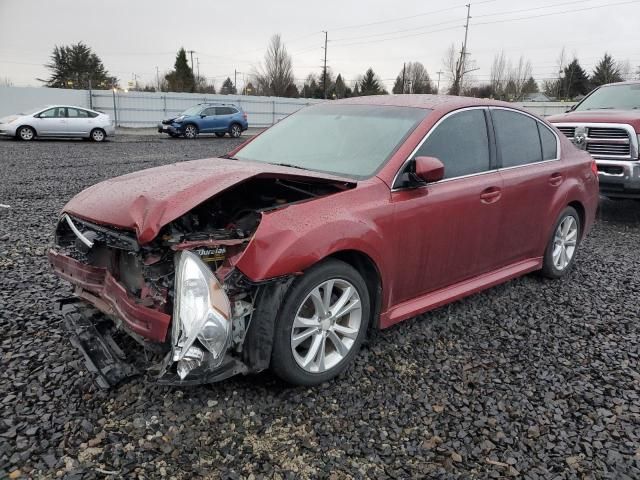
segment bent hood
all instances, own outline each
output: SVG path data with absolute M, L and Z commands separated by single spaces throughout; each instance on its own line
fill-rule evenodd
M 346 184 L 354 184 L 352 180 L 315 172 L 277 166 L 265 163 L 215 158 L 178 163 L 144 170 L 111 179 L 97 184 L 84 190 L 65 205 L 62 212 L 99 224 L 135 231 L 140 244 L 145 244 L 154 239 L 162 227 L 183 215 L 198 205 L 236 184 L 253 177 L 315 179 Z
M 629 124 L 633 126 L 636 132 L 640 132 L 640 110 L 591 110 L 589 111 L 579 111 L 551 116 L 545 119 L 551 123 L 616 123 Z

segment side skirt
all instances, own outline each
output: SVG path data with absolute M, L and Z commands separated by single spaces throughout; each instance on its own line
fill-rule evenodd
M 391 308 L 380 316 L 380 328 L 386 328 L 407 319 L 473 294 L 536 270 L 542 267 L 542 257 L 519 262 L 479 276 L 426 294 L 399 304 Z

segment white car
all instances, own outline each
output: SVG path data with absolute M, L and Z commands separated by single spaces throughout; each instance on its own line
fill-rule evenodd
M 108 115 L 81 107 L 61 105 L 55 105 L 37 109 L 24 114 L 13 115 L 0 119 L 0 135 L 15 137 L 28 142 L 36 137 L 78 137 L 90 139 L 97 142 L 103 141 L 106 137 L 115 135 L 115 126 Z

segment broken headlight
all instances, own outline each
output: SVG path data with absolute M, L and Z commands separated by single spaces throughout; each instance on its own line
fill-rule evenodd
M 178 362 L 177 373 L 183 380 L 189 372 L 206 361 L 209 367 L 217 367 L 223 360 L 232 330 L 230 302 L 222 286 L 207 265 L 201 261 L 197 255 L 187 251 L 179 252 L 177 271 L 175 280 L 176 292 L 172 335 L 173 361 Z

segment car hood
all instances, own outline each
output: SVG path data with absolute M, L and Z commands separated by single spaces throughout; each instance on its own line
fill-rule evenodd
M 250 162 L 217 158 L 185 162 L 148 169 L 117 177 L 97 184 L 84 190 L 65 205 L 63 212 L 96 223 L 135 231 L 140 244 L 145 244 L 154 239 L 162 227 L 183 215 L 198 205 L 234 185 L 245 181 L 252 177 L 313 179 L 346 185 L 354 185 L 354 181 L 326 174 L 257 162 Z
M 552 123 L 620 123 L 629 124 L 633 126 L 636 132 L 640 132 L 640 110 L 591 110 L 589 111 L 582 111 L 570 112 L 563 114 L 547 117 L 547 120 Z
M 0 119 L 0 123 L 4 123 L 5 124 L 10 123 L 10 122 L 19 118 L 21 117 L 18 115 L 11 115 L 1 118 Z

